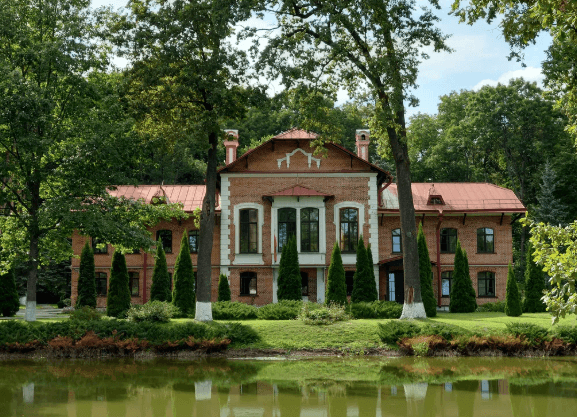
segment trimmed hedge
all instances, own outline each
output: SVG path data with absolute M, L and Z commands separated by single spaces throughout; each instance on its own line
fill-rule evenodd
M 407 321 L 395 320 L 387 323 L 378 325 L 378 334 L 382 342 L 390 345 L 394 345 L 402 339 L 407 338 L 411 338 L 417 336 L 442 336 L 447 342 L 458 338 L 471 336 L 473 333 L 460 327 L 454 325 L 441 323 L 426 323 L 421 327 L 413 322 Z
M 498 301 L 496 302 L 489 302 L 481 305 L 475 310 L 478 312 L 500 312 L 504 313 L 505 311 L 505 301 Z
M 134 305 L 127 311 L 127 318 L 129 321 L 138 322 L 148 321 L 153 322 L 162 322 L 166 323 L 169 322 L 171 318 L 179 316 L 181 314 L 178 308 L 168 301 L 150 301 L 143 305 Z
M 399 319 L 402 313 L 403 306 L 393 301 L 375 301 L 371 302 L 362 302 L 350 304 L 350 313 L 353 318 L 358 319 Z
M 258 319 L 265 320 L 292 320 L 297 318 L 304 304 L 302 301 L 290 300 L 282 300 L 277 303 L 272 303 L 258 308 L 257 315 Z
M 249 305 L 240 302 L 223 301 L 212 303 L 212 314 L 214 320 L 248 320 L 257 318 L 257 309 L 255 306 Z

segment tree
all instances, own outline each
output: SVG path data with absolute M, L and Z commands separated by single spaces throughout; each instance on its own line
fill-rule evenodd
M 451 51 L 445 43 L 446 38 L 434 25 L 438 20 L 429 9 L 416 10 L 414 1 L 377 2 L 365 0 L 320 2 L 314 1 L 278 0 L 270 2 L 280 24 L 280 30 L 265 49 L 261 60 L 272 68 L 275 76 L 281 74 L 286 84 L 305 81 L 308 85 L 325 87 L 330 90 L 345 86 L 351 96 L 358 96 L 359 91 L 365 92 L 375 103 L 374 111 L 369 122 L 372 137 L 377 139 L 381 148 L 389 148 L 395 162 L 401 222 L 405 284 L 405 301 L 402 318 L 426 317 L 421 297 L 414 207 L 411 187 L 410 164 L 406 139 L 405 101 L 414 106 L 418 101 L 407 92 L 416 85 L 418 63 L 424 56 L 421 47 L 432 45 L 434 51 Z M 431 0 L 429 4 L 438 9 L 437 1 Z
M 291 236 L 282 248 L 281 259 L 279 264 L 277 298 L 279 300 L 302 300 L 302 288 L 296 241 L 295 237 Z
M 219 277 L 218 294 L 218 301 L 231 301 L 231 293 L 229 284 L 227 276 L 223 274 L 222 273 Z
M 97 304 L 97 298 L 95 278 L 95 270 L 94 255 L 88 239 L 87 240 L 81 254 L 80 261 L 78 283 L 78 294 L 76 302 L 76 307 L 78 308 L 86 306 L 96 308 Z
M 192 147 L 208 149 L 206 173 L 206 191 L 201 208 L 198 264 L 197 269 L 197 294 L 196 319 L 202 321 L 212 321 L 211 298 L 211 257 L 215 219 L 216 171 L 218 162 L 217 147 L 223 136 L 221 121 L 223 117 L 234 118 L 243 112 L 246 89 L 239 87 L 248 66 L 245 53 L 233 47 L 229 40 L 237 23 L 250 18 L 253 0 L 217 0 L 213 1 L 193 0 L 177 0 L 169 2 L 161 0 L 130 0 L 129 5 L 131 14 L 122 17 L 117 26 L 120 40 L 127 46 L 126 52 L 133 66 L 127 71 L 129 101 L 133 103 L 140 131 L 151 137 L 182 138 Z
M 128 271 L 125 256 L 119 251 L 115 251 L 113 255 L 107 298 L 107 315 L 113 317 L 120 318 L 124 318 L 131 305 L 131 296 Z
M 475 290 L 472 284 L 472 280 L 470 275 L 470 271 L 467 252 L 462 248 L 461 249 L 463 254 L 464 260 L 464 269 L 466 276 L 467 282 L 471 283 L 468 287 L 470 300 L 471 300 L 471 304 L 474 306 L 474 310 L 476 310 L 478 306 L 476 301 L 477 299 Z
M 175 263 L 173 279 L 172 303 L 179 308 L 183 315 L 193 315 L 195 311 L 195 279 L 191 257 L 187 231 L 184 230 L 180 246 L 180 250 Z
M 76 229 L 87 235 L 98 236 L 115 245 L 148 248 L 152 243 L 146 233 L 146 225 L 140 214 L 155 213 L 157 209 L 140 203 L 111 197 L 106 190 L 110 185 L 132 183 L 130 178 L 136 149 L 131 120 L 120 108 L 117 74 L 105 72 L 109 63 L 107 47 L 95 38 L 103 17 L 89 10 L 89 0 L 0 0 L 0 19 L 3 29 L 0 33 L 0 92 L 0 205 L 3 209 L 0 219 L 0 244 L 4 249 L 0 269 L 4 270 L 18 258 L 27 258 L 26 321 L 33 321 L 36 317 L 36 295 L 38 271 L 42 265 L 69 259 L 73 253 L 67 240 Z
M 325 300 L 327 304 L 331 303 L 335 303 L 345 306 L 347 302 L 346 284 L 345 271 L 342 262 L 341 252 L 338 243 L 335 242 L 332 253 L 328 273 L 327 280 L 326 295 Z
M 465 254 L 461 247 L 460 243 L 458 240 L 455 255 L 454 267 L 451 288 L 449 309 L 451 313 L 465 313 L 474 312 L 476 309 L 476 299 L 471 296 L 474 291 L 468 269 L 468 264 L 465 258 Z
M 168 302 L 172 301 L 172 297 L 170 285 L 170 278 L 167 265 L 165 253 L 160 239 L 159 238 L 156 248 L 157 248 L 154 268 L 152 278 L 151 297 L 151 301 L 163 301 Z
M 534 313 L 546 311 L 546 306 L 542 299 L 545 288 L 545 282 L 542 270 L 537 265 L 533 259 L 533 247 L 531 243 L 527 244 L 526 257 L 525 282 L 525 298 L 523 302 L 523 312 Z
M 0 273 L 0 313 L 5 317 L 13 317 L 19 310 L 20 303 L 16 286 L 14 273 L 14 269 L 10 268 L 8 272 L 3 274 Z
M 506 290 L 505 312 L 507 316 L 519 317 L 522 313 L 522 307 L 521 298 L 512 265 L 509 263 L 507 279 Z
M 353 279 L 353 288 L 351 296 L 351 302 L 355 303 L 358 302 L 371 302 L 378 299 L 378 295 L 376 289 L 376 284 L 372 276 L 371 270 L 372 262 L 369 265 L 369 260 L 367 256 L 367 251 L 362 236 L 360 236 L 357 246 L 356 259 L 356 270 Z
M 419 225 L 417 241 L 418 241 L 419 255 L 419 265 L 421 288 L 422 297 L 427 317 L 435 317 L 437 312 L 437 302 L 434 294 L 432 285 L 433 275 L 429 252 L 427 247 L 426 238 L 423 231 L 422 224 L 421 222 Z
M 367 246 L 367 254 L 368 266 L 371 280 L 375 283 L 375 288 L 376 299 L 374 300 L 378 300 L 378 292 L 376 287 L 377 285 L 377 280 L 374 271 L 373 257 L 370 243 L 368 243 Z
M 540 222 L 549 223 L 553 225 L 565 225 L 568 217 L 568 208 L 557 196 L 558 181 L 557 176 L 549 161 L 547 161 L 543 169 L 542 179 L 539 192 L 538 191 L 537 198 L 538 204 L 534 212 L 535 219 Z

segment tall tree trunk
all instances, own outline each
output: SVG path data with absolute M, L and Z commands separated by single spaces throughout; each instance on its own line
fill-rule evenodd
M 36 294 L 38 270 L 39 243 L 39 239 L 37 235 L 31 235 L 29 249 L 28 274 L 27 284 L 26 301 L 25 320 L 29 322 L 36 321 Z
M 203 322 L 212 321 L 211 296 L 211 279 L 212 265 L 211 261 L 213 241 L 213 234 L 215 222 L 215 203 L 216 183 L 217 151 L 218 135 L 216 131 L 209 133 L 209 140 L 210 148 L 208 152 L 208 158 L 206 182 L 206 191 L 203 202 L 200 221 L 199 252 L 198 256 L 196 306 L 195 319 Z

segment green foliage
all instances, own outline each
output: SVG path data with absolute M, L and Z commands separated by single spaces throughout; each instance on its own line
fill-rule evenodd
M 107 298 L 107 309 L 106 311 L 108 316 L 119 318 L 124 318 L 131 305 L 131 297 L 128 270 L 126 264 L 125 256 L 118 251 L 115 251 L 113 256 Z
M 403 338 L 417 336 L 420 331 L 420 326 L 409 321 L 399 320 L 393 320 L 385 324 L 379 323 L 378 326 L 378 335 L 382 342 L 391 345 L 395 345 L 397 341 Z
M 376 288 L 376 284 L 371 271 L 372 269 L 372 260 L 369 261 L 366 248 L 362 236 L 360 236 L 357 246 L 356 259 L 356 270 L 353 279 L 353 288 L 351 296 L 351 302 L 371 302 L 377 300 L 378 296 Z
M 279 301 L 284 300 L 302 300 L 302 290 L 300 270 L 296 239 L 293 235 L 283 247 L 279 267 L 277 297 Z
M 239 302 L 221 301 L 212 304 L 212 314 L 214 320 L 249 320 L 257 318 L 257 308 L 254 306 Z
M 374 301 L 372 302 L 367 302 L 351 303 L 349 306 L 351 316 L 356 319 L 397 319 L 401 317 L 403 306 L 400 304 L 393 301 Z
M 543 327 L 535 324 L 527 323 L 506 323 L 506 331 L 510 334 L 517 337 L 522 337 L 527 340 L 532 344 L 539 344 L 541 341 L 550 340 L 549 331 Z
M 167 265 L 165 253 L 161 241 L 159 240 L 156 245 L 156 258 L 152 277 L 151 296 L 151 301 L 169 302 L 172 301 L 172 295 L 170 287 L 170 278 Z
M 188 239 L 188 232 L 184 230 L 180 246 L 180 251 L 177 258 L 174 269 L 173 284 L 172 303 L 180 310 L 183 315 L 194 315 L 195 309 L 195 280 Z
M 425 323 L 420 330 L 420 334 L 427 336 L 437 335 L 442 337 L 446 340 L 449 341 L 463 337 L 467 337 L 472 335 L 471 331 L 455 325 L 443 323 Z
M 282 300 L 277 303 L 272 303 L 258 308 L 257 315 L 258 319 L 263 320 L 292 320 L 297 318 L 303 306 L 303 301 L 287 300 Z
M 341 321 L 349 320 L 350 318 L 346 311 L 345 307 L 339 304 L 332 303 L 327 305 L 311 308 L 311 303 L 304 303 L 304 304 L 297 318 L 307 325 L 329 325 Z
M 231 292 L 227 276 L 223 274 L 222 273 L 219 277 L 218 292 L 218 301 L 231 301 Z
M 95 272 L 94 255 L 89 243 L 88 239 L 81 253 L 80 262 L 78 282 L 78 296 L 76 302 L 76 308 L 86 306 L 96 308 L 96 293 Z
M 517 282 L 513 270 L 511 263 L 509 263 L 507 279 L 506 290 L 505 310 L 505 314 L 508 316 L 519 317 L 522 313 L 522 308 L 521 297 L 519 292 Z
M 505 301 L 497 301 L 495 302 L 489 302 L 481 305 L 475 310 L 478 312 L 500 312 L 504 313 L 505 311 Z
M 20 304 L 15 282 L 14 269 L 10 268 L 7 273 L 0 273 L 0 313 L 5 317 L 12 317 L 18 312 Z
M 523 312 L 535 313 L 546 311 L 546 306 L 542 299 L 545 288 L 545 282 L 543 274 L 541 270 L 533 260 L 533 248 L 530 242 L 526 249 L 525 280 L 525 298 L 523 301 Z
M 473 295 L 474 291 L 468 268 L 468 263 L 466 259 L 466 255 L 458 240 L 455 256 L 453 276 L 451 285 L 450 302 L 449 309 L 451 313 L 468 313 L 473 312 L 477 309 L 476 299 Z
M 342 261 L 341 252 L 338 243 L 335 242 L 332 253 L 328 272 L 326 294 L 326 303 L 337 303 L 341 305 L 347 305 L 346 285 L 345 272 Z
M 92 307 L 88 306 L 83 306 L 79 308 L 75 308 L 69 315 L 70 320 L 79 321 L 97 321 L 102 319 L 102 315 L 99 311 Z
M 425 236 L 422 227 L 422 223 L 419 223 L 419 226 L 417 240 L 419 255 L 419 268 L 421 288 L 421 294 L 427 317 L 435 317 L 437 314 L 437 301 L 434 295 L 432 284 L 433 276 L 432 268 L 428 249 Z
M 577 345 L 577 327 L 574 325 L 558 325 L 553 327 L 551 334 L 553 337 L 558 338 L 568 343 L 572 344 Z
M 134 305 L 128 310 L 127 315 L 128 321 L 139 322 L 145 321 L 154 322 L 169 322 L 171 318 L 178 316 L 180 312 L 177 307 L 166 301 L 150 301 L 142 305 Z

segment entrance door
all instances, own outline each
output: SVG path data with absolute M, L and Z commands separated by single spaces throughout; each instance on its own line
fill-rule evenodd
M 387 299 L 389 301 L 396 301 L 397 303 L 404 304 L 404 275 L 402 270 L 389 272 L 388 276 Z

